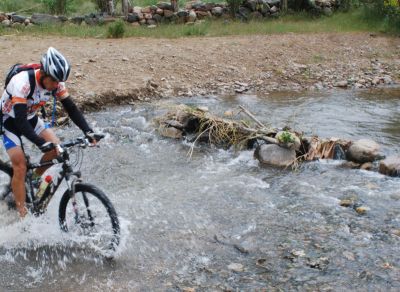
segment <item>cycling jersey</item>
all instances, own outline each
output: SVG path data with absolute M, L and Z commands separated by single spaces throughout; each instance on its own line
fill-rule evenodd
M 11 79 L 1 98 L 1 106 L 3 114 L 3 121 L 9 118 L 15 118 L 14 105 L 19 104 L 27 104 L 27 116 L 28 120 L 34 117 L 37 111 L 46 104 L 46 102 L 52 99 L 53 93 L 41 87 L 40 82 L 40 70 L 35 70 L 35 79 L 36 85 L 32 97 L 28 99 L 27 96 L 29 95 L 30 89 L 29 76 L 28 71 L 24 71 L 17 74 Z M 68 91 L 66 90 L 64 82 L 59 82 L 58 87 L 54 92 L 56 99 L 63 99 L 69 96 Z

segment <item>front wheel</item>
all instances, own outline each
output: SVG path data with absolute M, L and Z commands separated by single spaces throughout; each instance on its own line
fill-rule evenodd
M 83 240 L 88 243 L 101 252 L 108 254 L 114 251 L 119 244 L 120 240 L 120 228 L 117 214 L 111 202 L 103 192 L 93 185 L 79 183 L 75 185 L 75 192 L 71 195 L 68 190 L 63 194 L 59 208 L 59 222 L 62 230 L 73 234 L 73 236 L 84 237 Z

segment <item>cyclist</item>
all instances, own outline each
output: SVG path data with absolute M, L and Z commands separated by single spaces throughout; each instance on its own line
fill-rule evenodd
M 23 71 L 12 77 L 5 90 L 1 98 L 1 106 L 3 118 L 3 127 L 4 131 L 3 138 L 4 145 L 13 167 L 13 176 L 11 185 L 17 209 L 21 218 L 25 217 L 27 210 L 25 206 L 26 193 L 25 186 L 25 179 L 27 168 L 25 157 L 22 146 L 21 136 L 25 137 L 41 149 L 44 154 L 41 161 L 47 161 L 55 158 L 58 155 L 53 145 L 61 143 L 55 134 L 36 113 L 43 105 L 53 97 L 60 101 L 71 119 L 84 133 L 92 143 L 96 143 L 93 137 L 93 131 L 71 98 L 65 86 L 65 82 L 68 78 L 71 68 L 69 63 L 65 57 L 55 49 L 50 47 L 42 57 L 40 69 L 34 70 L 35 88 L 32 95 L 28 71 Z M 37 170 L 35 175 L 39 176 L 46 170 L 42 168 Z

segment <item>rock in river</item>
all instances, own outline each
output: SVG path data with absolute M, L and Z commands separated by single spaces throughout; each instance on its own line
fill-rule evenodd
M 272 165 L 274 166 L 285 167 L 289 166 L 296 160 L 296 155 L 295 150 L 291 149 L 287 149 L 274 144 L 264 144 L 256 148 L 254 155 L 262 164 Z
M 380 155 L 379 154 L 380 146 L 374 141 L 366 139 L 363 139 L 356 141 L 350 146 L 348 150 L 347 155 L 348 160 L 360 163 L 372 162 L 378 159 Z
M 390 156 L 392 157 L 387 157 L 387 158 L 380 162 L 379 168 L 379 172 L 382 174 L 392 176 L 400 176 L 400 157 L 396 156 Z

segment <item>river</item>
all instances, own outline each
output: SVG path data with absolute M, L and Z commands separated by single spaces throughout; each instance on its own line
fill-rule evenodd
M 59 230 L 57 216 L 60 193 L 50 203 L 48 212 L 40 218 L 28 218 L 22 222 L 0 201 L 0 290 L 5 291 L 78 291 L 190 291 L 194 288 L 198 291 L 300 290 L 337 291 L 351 290 L 366 291 L 400 291 L 400 179 L 388 177 L 372 172 L 341 168 L 339 162 L 325 161 L 305 163 L 297 171 L 260 167 L 250 151 L 238 152 L 197 145 L 192 157 L 188 159 L 189 143 L 158 137 L 151 120 L 178 103 L 207 106 L 212 113 L 221 114 L 242 104 L 263 121 L 277 127 L 288 125 L 309 134 L 350 139 L 370 138 L 380 143 L 385 154 L 400 154 L 400 91 L 397 87 L 372 91 L 335 91 L 324 93 L 282 93 L 259 97 L 251 95 L 174 98 L 153 103 L 115 107 L 86 115 L 97 130 L 107 134 L 100 147 L 86 149 L 82 170 L 85 179 L 101 188 L 111 199 L 120 217 L 122 228 L 122 243 L 113 261 L 109 261 Z M 354 209 L 339 206 L 340 199 L 351 198 L 370 209 L 361 216 Z M 57 134 L 65 140 L 80 134 L 76 127 L 57 129 Z M 37 158 L 38 151 L 29 147 Z

